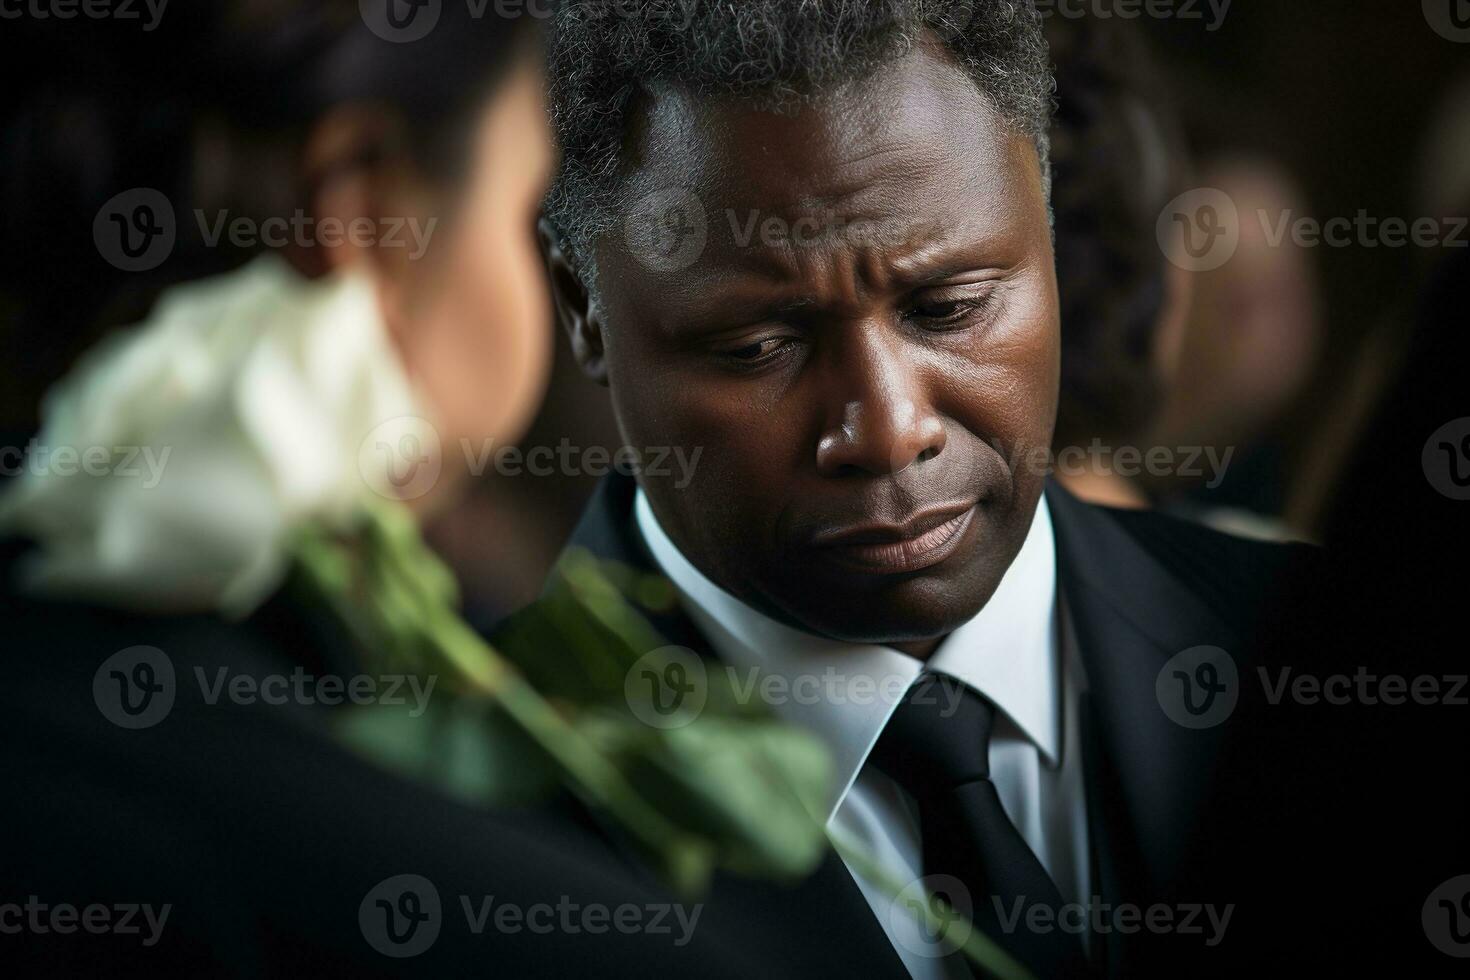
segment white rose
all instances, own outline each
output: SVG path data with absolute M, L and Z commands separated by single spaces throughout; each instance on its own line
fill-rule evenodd
M 145 323 L 98 346 L 46 398 L 38 447 L 111 453 L 105 474 L 30 462 L 0 500 L 0 530 L 27 536 L 39 545 L 22 568 L 23 586 L 43 594 L 82 597 L 135 608 L 181 611 L 220 610 L 236 616 L 249 612 L 278 586 L 288 563 L 289 534 L 307 521 L 340 525 L 355 513 L 367 494 L 400 495 L 404 471 L 421 485 L 438 471 L 438 445 L 382 323 L 370 281 L 360 274 L 340 273 L 308 282 L 275 256 L 265 256 L 230 274 L 166 292 Z M 425 473 L 390 469 L 399 450 L 422 450 Z

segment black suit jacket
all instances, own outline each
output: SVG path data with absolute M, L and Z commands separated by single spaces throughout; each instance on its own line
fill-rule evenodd
M 0 908 L 8 902 L 173 906 L 160 943 L 144 948 L 138 936 L 0 930 L 0 964 L 7 975 L 296 976 L 314 974 L 368 976 L 904 976 L 902 965 L 842 862 L 830 854 L 811 878 L 786 886 L 719 876 L 686 945 L 668 933 L 471 931 L 460 902 L 557 906 L 665 905 L 676 900 L 593 814 L 564 799 L 528 810 L 484 812 L 372 767 L 337 747 L 322 731 L 322 709 L 202 702 L 185 683 L 169 718 L 153 728 L 128 732 L 105 721 L 92 697 L 93 674 L 108 654 L 145 643 L 167 651 L 181 677 L 227 665 L 233 673 L 353 673 L 353 651 L 334 625 L 279 597 L 243 626 L 206 618 L 127 616 L 87 606 L 19 601 L 7 593 L 4 704 L 0 725 L 6 805 L 0 809 Z M 1291 610 L 1272 610 L 1273 581 L 1304 551 L 1246 543 L 1168 518 L 1100 510 L 1049 487 L 1062 591 L 1073 615 L 1088 682 L 1083 735 L 1095 889 L 1102 904 L 1237 904 L 1223 943 L 1206 949 L 1200 936 L 1144 932 L 1094 936 L 1097 971 L 1116 976 L 1232 975 L 1261 965 L 1332 965 L 1373 959 L 1403 962 L 1403 937 L 1414 938 L 1420 893 L 1405 894 L 1390 919 L 1365 902 L 1337 903 L 1322 888 L 1347 880 L 1371 890 L 1336 849 L 1370 820 L 1356 799 L 1362 774 L 1330 757 L 1333 737 L 1302 728 L 1241 683 L 1240 706 L 1224 725 L 1199 731 L 1177 726 L 1162 712 L 1155 688 L 1160 669 L 1178 651 L 1205 644 L 1229 650 L 1246 679 L 1259 655 L 1250 634 L 1291 622 Z M 436 886 L 443 906 L 439 938 L 421 955 L 393 960 L 369 948 L 358 913 L 376 883 L 399 874 L 420 874 Z M 608 559 L 653 568 L 632 518 L 633 481 L 613 478 L 601 487 L 572 541 Z M 675 612 L 655 622 L 668 642 L 706 648 L 692 622 Z M 504 623 L 497 638 L 512 643 L 531 610 Z
M 5 632 L 0 720 L 0 977 L 544 977 L 751 976 L 768 968 L 700 917 L 687 940 L 670 905 L 678 901 L 650 877 L 630 874 L 580 808 L 564 798 L 532 809 L 486 812 L 370 765 L 334 742 L 323 727 L 331 707 L 207 701 L 193 675 L 201 669 L 212 685 L 220 668 L 257 679 L 294 672 L 351 677 L 357 672 L 355 650 L 333 621 L 279 595 L 243 625 L 206 617 L 128 615 L 87 605 L 23 600 L 2 592 Z M 168 715 L 152 727 L 128 731 L 109 722 L 93 698 L 93 675 L 114 652 L 138 645 L 156 646 L 173 662 L 176 696 Z M 420 954 L 395 959 L 372 948 L 362 914 L 376 885 L 399 874 L 422 876 L 439 896 L 438 937 Z M 78 925 L 85 907 L 104 906 L 122 930 L 92 934 Z M 620 931 L 607 916 L 628 903 L 639 907 L 644 931 Z M 155 943 L 136 908 L 145 904 L 169 914 Z M 506 905 L 528 917 L 496 929 L 493 918 Z M 27 904 L 38 905 L 40 928 L 28 921 Z M 59 923 L 50 918 L 58 905 L 72 908 Z M 580 917 L 594 907 L 601 920 Z
M 1082 699 L 1081 721 L 1095 906 L 1168 904 L 1177 923 L 1190 916 L 1203 933 L 1112 932 L 1093 936 L 1093 961 L 1098 973 L 1115 976 L 1227 975 L 1282 940 L 1272 960 L 1293 959 L 1285 931 L 1249 921 L 1249 910 L 1236 910 L 1220 944 L 1208 948 L 1204 914 L 1188 906 L 1237 902 L 1231 874 L 1242 873 L 1251 848 L 1247 837 L 1210 841 L 1208 828 L 1223 817 L 1218 798 L 1231 723 L 1196 730 L 1175 723 L 1162 708 L 1157 687 L 1161 670 L 1176 654 L 1203 645 L 1227 651 L 1241 679 L 1249 679 L 1256 635 L 1280 614 L 1273 604 L 1287 570 L 1313 562 L 1315 551 L 1305 546 L 1254 543 L 1161 515 L 1107 510 L 1082 503 L 1054 483 L 1046 488 L 1057 540 L 1059 588 L 1073 618 L 1088 688 Z M 768 962 L 791 964 L 809 976 L 906 976 L 901 963 L 841 860 L 830 855 L 815 875 L 792 890 L 721 879 L 710 898 L 704 914 Z M 568 545 L 644 571 L 657 569 L 633 519 L 634 480 L 614 475 L 602 483 Z M 687 616 L 679 611 L 653 617 L 663 639 L 713 657 L 709 644 Z M 500 643 L 526 642 L 522 624 L 538 617 L 536 605 L 504 622 L 496 635 Z M 1251 809 L 1238 784 L 1232 808 Z M 1320 962 L 1320 951 L 1302 950 L 1301 961 Z M 1238 855 L 1231 861 L 1218 860 L 1222 846 Z M 1285 881 L 1283 868 L 1259 869 Z

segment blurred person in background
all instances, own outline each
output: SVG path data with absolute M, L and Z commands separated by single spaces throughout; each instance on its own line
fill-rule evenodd
M 1047 25 L 1058 76 L 1058 107 L 1053 131 L 1058 284 L 1063 310 L 1063 368 L 1054 450 L 1057 480 L 1084 499 L 1111 507 L 1156 507 L 1236 533 L 1267 538 L 1290 536 L 1281 519 L 1285 479 L 1270 435 L 1315 369 L 1320 315 L 1306 252 L 1288 241 L 1269 243 L 1255 214 L 1299 214 L 1300 200 L 1279 168 L 1258 160 L 1219 161 L 1197 172 L 1188 162 L 1184 134 L 1144 38 L 1130 23 L 1090 18 L 1053 18 Z M 1219 188 L 1233 199 L 1242 218 L 1242 245 L 1223 269 L 1201 272 L 1171 261 L 1159 240 L 1159 215 L 1191 186 Z M 1178 467 L 1154 471 L 1146 461 L 1152 449 L 1166 450 Z M 1233 506 L 1221 502 L 1251 485 L 1258 499 Z
M 1048 36 L 1057 77 L 1057 105 L 1052 134 L 1057 275 L 1062 317 L 1062 370 L 1054 450 L 1057 455 L 1055 478 L 1080 498 L 1106 506 L 1140 508 L 1150 505 L 1143 482 L 1113 458 L 1118 449 L 1138 450 L 1168 390 L 1193 286 L 1192 274 L 1168 262 L 1157 241 L 1158 214 L 1183 188 L 1186 170 L 1183 137 L 1145 43 L 1132 23 L 1059 17 L 1048 20 Z
M 1409 290 L 1390 296 L 1332 386 L 1289 488 L 1288 527 L 1308 532 L 1326 546 L 1331 562 L 1300 571 L 1280 598 L 1278 614 L 1256 635 L 1254 654 L 1279 665 L 1279 673 L 1245 695 L 1231 720 L 1250 729 L 1222 761 L 1221 807 L 1196 829 L 1200 840 L 1218 840 L 1246 821 L 1276 827 L 1309 809 L 1322 815 L 1311 835 L 1271 834 L 1261 839 L 1263 857 L 1297 866 L 1319 899 L 1349 894 L 1360 918 L 1321 919 L 1312 940 L 1318 949 L 1353 948 L 1356 970 L 1446 977 L 1461 969 L 1470 922 L 1463 871 L 1470 859 L 1463 833 L 1464 784 L 1451 757 L 1464 738 L 1463 714 L 1470 691 L 1463 655 L 1463 629 L 1451 610 L 1463 591 L 1461 570 L 1470 541 L 1470 392 L 1462 376 L 1469 359 L 1470 247 L 1415 249 Z M 1450 85 L 1432 112 L 1420 149 L 1399 159 L 1417 217 L 1443 220 L 1445 228 L 1463 228 L 1470 211 L 1470 88 L 1464 80 Z M 1256 909 L 1255 923 L 1301 915 L 1302 896 L 1286 894 L 1244 869 L 1229 870 L 1230 857 L 1201 849 L 1202 861 L 1185 875 L 1224 876 L 1241 902 Z M 1287 739 L 1324 764 L 1307 771 L 1280 758 L 1274 747 Z M 1281 371 L 1263 373 L 1267 396 L 1285 391 L 1284 376 L 1300 367 L 1295 357 Z M 1285 677 L 1314 687 L 1283 697 Z M 1267 173 L 1256 186 L 1286 182 Z
M 1276 540 L 1293 534 L 1281 520 L 1286 507 L 1288 478 L 1280 444 L 1281 427 L 1317 369 L 1323 335 L 1322 312 L 1314 258 L 1288 234 L 1273 241 L 1278 224 L 1304 215 L 1304 197 L 1280 164 L 1260 155 L 1213 158 L 1200 164 L 1195 185 L 1220 191 L 1232 200 L 1238 216 L 1239 244 L 1231 258 L 1218 268 L 1190 273 L 1194 297 L 1182 331 L 1164 338 L 1162 354 L 1170 380 L 1157 415 L 1145 438 L 1147 445 L 1214 449 L 1217 458 L 1231 462 L 1211 481 L 1174 474 L 1148 480 L 1148 491 L 1170 510 L 1239 534 Z
M 1345 382 L 1333 395 L 1330 409 L 1315 425 L 1288 503 L 1288 516 L 1293 525 L 1320 534 L 1341 488 L 1341 474 L 1352 462 L 1354 449 L 1385 393 L 1406 368 L 1406 360 L 1418 338 L 1406 325 L 1416 313 L 1406 298 L 1396 300 L 1392 308 L 1383 313 L 1354 350 Z M 1470 77 L 1463 77 L 1448 85 L 1445 93 L 1437 100 L 1411 165 L 1416 215 L 1440 221 L 1445 229 L 1463 228 L 1470 213 Z M 1454 258 L 1451 248 L 1416 250 L 1415 279 L 1446 279 L 1445 269 Z M 1470 240 L 1470 232 L 1457 235 L 1460 241 Z
M 453 924 L 463 895 L 535 908 L 668 906 L 670 895 L 652 880 L 628 875 L 585 808 L 565 792 L 537 810 L 482 809 L 422 783 L 447 756 L 429 756 L 405 779 L 333 737 L 363 680 L 405 682 L 425 710 L 437 682 L 468 687 L 495 663 L 452 611 L 453 584 L 425 553 L 413 520 L 451 503 L 467 475 L 455 448 L 461 440 L 515 440 L 541 397 L 550 349 L 547 296 L 535 253 L 534 217 L 554 162 L 543 100 L 543 64 L 534 18 L 469 17 L 447 6 L 435 31 L 404 44 L 354 2 L 237 2 L 177 10 L 154 32 L 138 36 L 127 24 L 49 20 L 3 27 L 78 70 L 39 79 L 6 135 L 8 200 L 27 203 L 6 234 L 30 280 L 18 318 L 33 345 L 75 347 L 78 334 L 106 335 L 45 398 L 40 432 L 0 496 L 7 708 L 0 720 L 10 801 L 0 827 L 12 843 L 0 861 L 0 958 L 7 976 L 448 975 L 483 969 L 515 975 L 750 974 L 710 927 L 675 941 L 627 930 L 495 931 L 486 939 Z M 492 730 L 473 740 L 479 752 L 507 751 L 502 779 L 537 778 L 547 741 L 512 741 Z M 232 232 L 274 222 L 287 237 L 279 247 Z M 173 251 L 147 269 L 129 267 L 161 241 Z M 388 747 L 401 753 L 427 722 L 401 729 Z M 127 917 L 128 928 L 96 928 L 96 910 Z M 540 704 L 503 673 L 495 687 Z M 141 187 L 112 217 L 108 198 Z M 542 728 L 564 732 L 542 706 Z M 158 465 L 139 480 L 139 455 Z
M 1432 252 L 1426 282 L 1401 318 L 1384 319 L 1396 340 L 1387 359 L 1371 372 L 1381 383 L 1345 385 L 1331 406 L 1344 425 L 1345 450 L 1322 476 L 1326 506 L 1317 526 L 1332 561 L 1301 570 L 1279 599 L 1277 615 L 1256 635 L 1254 655 L 1278 666 L 1259 686 L 1247 685 L 1231 722 L 1247 732 L 1221 761 L 1220 805 L 1194 831 L 1201 842 L 1225 840 L 1246 825 L 1280 828 L 1310 812 L 1318 814 L 1310 833 L 1261 834 L 1258 854 L 1264 861 L 1290 863 L 1311 886 L 1305 893 L 1285 891 L 1206 846 L 1185 875 L 1220 880 L 1252 916 L 1239 924 L 1243 933 L 1257 933 L 1270 922 L 1298 920 L 1305 905 L 1339 910 L 1318 919 L 1303 947 L 1318 951 L 1351 949 L 1354 970 L 1420 976 L 1456 976 L 1463 971 L 1470 911 L 1465 899 L 1470 850 L 1463 832 L 1465 789 L 1460 757 L 1470 693 L 1462 621 L 1453 612 L 1463 598 L 1463 566 L 1470 543 L 1470 396 L 1462 374 L 1469 360 L 1470 248 Z M 1321 765 L 1305 769 L 1282 757 L 1277 746 L 1288 741 Z M 1259 965 L 1227 959 L 1214 964 L 1225 975 Z M 1448 213 L 1470 214 L 1468 199 Z
M 474 480 L 457 504 L 436 515 L 426 530 L 430 539 L 464 584 L 467 604 L 477 623 L 487 627 L 535 598 L 600 477 L 601 471 L 587 461 L 597 451 L 610 460 L 621 445 L 606 390 L 585 383 L 564 334 L 558 331 L 547 396 L 520 443 L 529 447 L 571 447 L 570 464 L 530 469 L 505 456 L 500 464 L 508 478 Z M 507 444 L 497 442 L 489 451 L 503 453 Z
M 1419 151 L 1418 201 L 1420 213 L 1437 218 L 1461 217 L 1466 214 L 1470 200 L 1470 76 L 1463 76 L 1449 86 L 1438 100 Z

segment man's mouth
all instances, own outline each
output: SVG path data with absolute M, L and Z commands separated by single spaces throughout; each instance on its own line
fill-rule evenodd
M 973 521 L 977 504 L 971 502 L 930 508 L 898 523 L 871 523 L 824 530 L 814 537 L 813 543 L 838 562 L 860 572 L 883 575 L 913 573 L 941 563 L 958 549 Z

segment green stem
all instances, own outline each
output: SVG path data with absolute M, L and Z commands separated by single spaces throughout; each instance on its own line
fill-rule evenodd
M 425 637 L 474 687 L 497 702 L 511 719 L 541 746 L 597 804 L 622 815 L 627 826 L 652 853 L 669 855 L 671 873 L 681 891 L 697 890 L 703 886 L 710 858 L 709 847 L 668 820 L 625 779 L 618 766 L 544 700 L 519 672 L 436 596 L 420 586 L 409 571 L 415 559 L 436 560 L 426 554 L 401 556 L 411 561 L 386 560 L 379 568 L 390 579 L 382 583 L 413 604 Z

